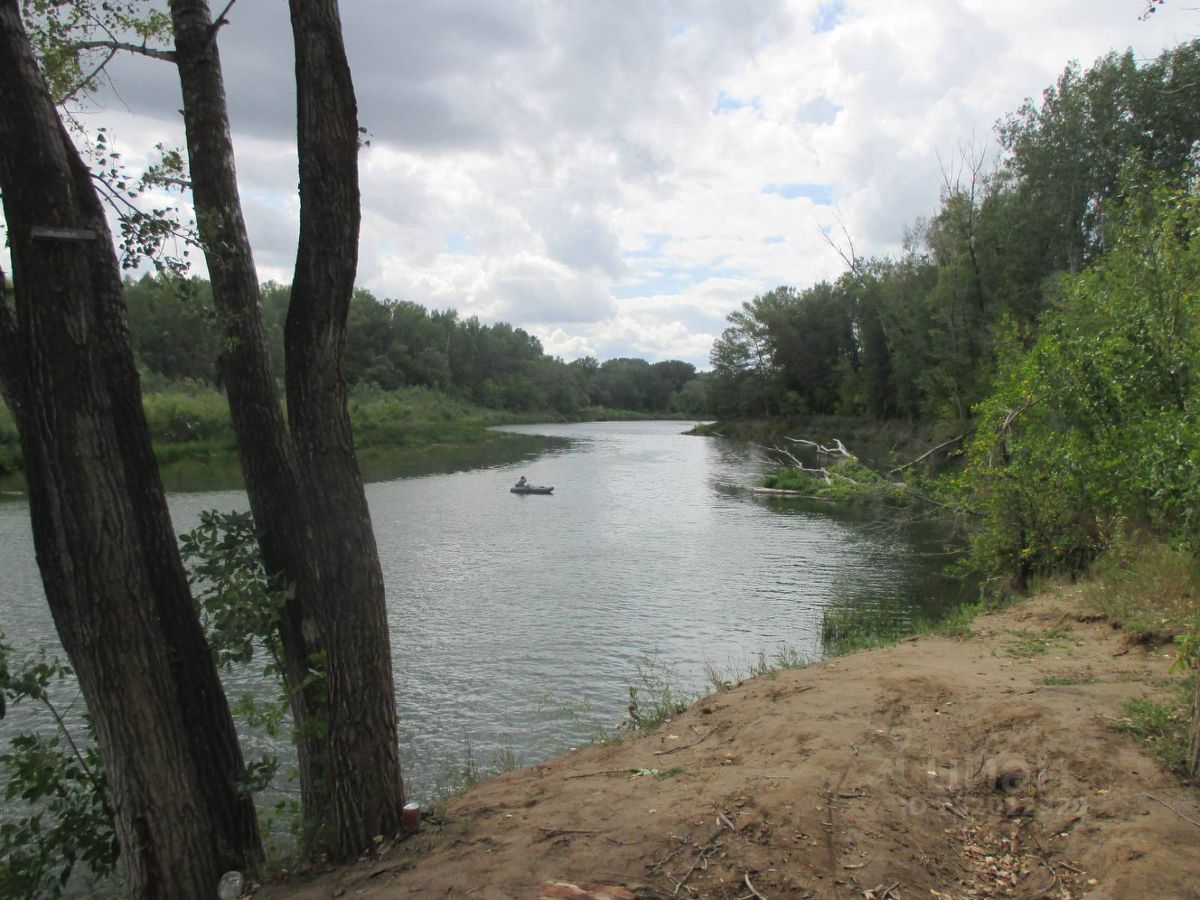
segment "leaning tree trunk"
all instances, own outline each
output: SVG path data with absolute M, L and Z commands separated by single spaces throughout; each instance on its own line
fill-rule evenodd
M 227 339 L 221 362 L 245 483 L 267 571 L 294 589 L 281 622 L 284 668 L 296 728 L 302 802 L 306 821 L 315 826 L 328 817 L 322 721 L 326 716 L 321 688 L 309 678 L 310 666 L 321 649 L 314 641 L 317 630 L 310 613 L 320 585 L 306 493 L 302 488 L 300 470 L 281 407 L 263 322 L 258 278 L 241 208 L 216 32 L 206 0 L 170 0 L 175 42 L 175 57 L 183 94 L 184 118 L 196 217 L 216 303 Z
M 122 300 L 120 274 L 106 220 L 87 171 L 60 123 L 25 34 L 16 0 L 0 0 L 0 183 L 12 257 L 16 303 L 15 318 L 0 312 L 5 397 L 13 401 L 24 453 L 35 549 L 51 611 L 94 722 L 111 793 L 118 839 L 131 883 L 138 897 L 211 898 L 222 870 L 250 866 L 261 855 L 253 806 L 237 785 L 244 768 L 231 717 L 190 597 L 150 445 Z
M 332 852 L 345 859 L 370 846 L 373 835 L 395 833 L 404 799 L 398 752 L 395 700 L 382 573 L 360 472 L 354 452 L 343 368 L 346 321 L 356 273 L 360 210 L 357 164 L 359 134 L 355 99 L 336 0 L 289 0 L 296 57 L 301 214 L 298 253 L 285 332 L 287 393 L 290 421 L 317 526 L 323 585 L 318 613 L 323 645 L 328 649 L 329 772 L 335 831 Z

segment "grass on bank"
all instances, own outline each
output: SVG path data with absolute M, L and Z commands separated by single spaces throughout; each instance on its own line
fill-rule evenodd
M 1164 768 L 1183 779 L 1187 779 L 1191 732 L 1191 710 L 1195 679 L 1194 675 L 1177 679 L 1168 698 L 1160 701 L 1147 697 L 1131 698 L 1123 704 L 1123 716 L 1113 727 L 1145 744 L 1159 759 Z
M 1185 779 L 1187 771 L 1197 670 L 1189 667 L 1188 648 L 1194 652 L 1196 637 L 1200 632 L 1200 565 L 1193 555 L 1159 540 L 1139 536 L 1118 543 L 1093 565 L 1088 576 L 1079 584 L 1078 591 L 1086 607 L 1122 631 L 1125 645 L 1155 646 L 1174 642 L 1180 657 L 1167 695 L 1135 697 L 1124 704 L 1124 716 L 1114 727 L 1144 743 L 1158 756 L 1164 767 Z
M 1186 634 L 1200 631 L 1200 566 L 1193 556 L 1164 542 L 1147 539 L 1130 539 L 1112 548 L 1092 566 L 1088 577 L 1079 583 L 1079 593 L 1086 606 L 1125 632 L 1127 640 L 1136 643 L 1156 642 L 1166 643 Z
M 498 440 L 491 426 L 563 420 L 564 416 L 544 411 L 518 413 L 482 407 L 443 392 L 419 386 L 388 391 L 369 384 L 358 384 L 349 391 L 349 411 L 361 464 L 365 470 L 396 468 L 396 452 L 448 445 L 464 447 Z M 155 455 L 161 465 L 189 468 L 213 467 L 213 487 L 239 480 L 236 458 L 236 443 L 225 394 L 207 383 L 147 377 L 143 402 Z M 22 458 L 19 435 L 9 410 L 0 402 L 0 490 L 18 492 L 24 489 Z M 680 414 L 647 414 L 591 406 L 570 417 L 570 421 L 618 421 L 654 418 L 688 418 Z M 206 486 L 202 472 L 183 479 L 190 485 Z
M 821 635 L 822 646 L 828 656 L 834 657 L 896 644 L 908 637 L 930 635 L 961 639 L 971 637 L 971 622 L 989 607 L 982 602 L 959 605 L 942 618 L 919 617 L 910 621 L 900 620 L 877 608 L 829 608 L 822 616 Z
M 377 464 L 384 453 L 442 445 L 477 445 L 496 438 L 489 426 L 531 421 L 545 421 L 545 416 L 520 415 L 479 407 L 443 393 L 419 387 L 385 391 L 369 385 L 358 385 L 350 391 L 349 408 L 356 444 L 365 469 Z M 196 469 L 212 467 L 216 486 L 239 480 L 235 439 L 225 395 L 212 386 L 196 382 L 180 381 L 157 385 L 142 398 L 152 443 L 160 465 Z M 0 403 L 0 490 L 21 491 L 24 487 L 21 452 L 17 428 L 7 408 Z

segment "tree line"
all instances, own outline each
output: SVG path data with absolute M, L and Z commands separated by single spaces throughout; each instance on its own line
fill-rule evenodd
M 805 288 L 781 287 L 744 302 L 712 349 L 712 411 L 722 418 L 829 413 L 967 423 L 991 389 L 999 363 L 1011 347 L 1028 348 L 1036 338 L 1040 318 L 1063 293 L 1063 276 L 1083 271 L 1113 245 L 1113 210 L 1138 186 L 1121 175 L 1128 165 L 1176 181 L 1192 169 L 1200 128 L 1200 45 L 1189 41 L 1140 66 L 1131 51 L 1102 57 L 1086 70 L 1072 63 L 1039 100 L 1029 100 L 997 124 L 997 144 L 987 148 L 968 145 L 943 166 L 944 183 L 939 209 L 907 228 L 900 254 L 858 258 L 847 235 L 829 234 L 849 265 L 842 277 Z
M 692 364 L 675 359 L 652 363 L 637 358 L 617 358 L 600 362 L 589 356 L 567 363 L 546 353 L 536 336 L 504 322 L 485 324 L 476 317 L 462 318 L 454 309 L 431 310 L 412 302 L 378 298 L 364 288 L 353 291 L 347 315 L 344 357 L 347 384 L 370 384 L 386 390 L 417 386 L 438 390 L 484 407 L 519 412 L 549 412 L 570 418 L 591 406 L 645 413 L 702 415 L 707 412 L 705 381 Z M 135 353 L 144 370 L 167 379 L 221 384 L 221 331 L 213 312 L 211 283 L 203 279 L 150 275 L 127 282 L 124 289 Z M 276 378 L 284 378 L 285 325 L 291 288 L 269 282 L 261 287 L 262 317 Z

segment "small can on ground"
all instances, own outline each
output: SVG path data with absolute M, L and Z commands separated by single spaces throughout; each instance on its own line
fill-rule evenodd
M 413 801 L 405 804 L 402 809 L 401 818 L 401 829 L 404 834 L 414 834 L 419 831 L 421 816 L 421 808 L 419 803 Z

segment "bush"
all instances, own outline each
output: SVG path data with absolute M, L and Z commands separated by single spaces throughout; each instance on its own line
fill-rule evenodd
M 116 874 L 118 851 L 104 769 L 89 726 L 86 741 L 66 728 L 47 691 L 51 684 L 70 677 L 70 668 L 41 656 L 17 663 L 0 635 L 0 718 L 9 704 L 29 703 L 40 705 L 50 714 L 46 728 L 14 735 L 0 758 L 7 815 L 0 827 L 0 897 L 55 898 L 63 895 L 81 863 L 91 879 L 102 880 Z
M 1200 546 L 1200 482 L 1193 477 L 1200 460 L 1200 324 L 1200 200 L 1194 190 L 1157 188 L 1121 209 L 1111 250 L 1088 271 L 1064 280 L 1062 300 L 1043 320 L 1040 336 L 1027 353 L 1010 341 L 1009 361 L 992 396 L 977 411 L 977 433 L 968 450 L 969 466 L 958 481 L 965 503 L 982 515 L 973 555 L 981 570 L 1015 572 L 1021 578 L 1058 569 L 1080 571 L 1121 533 L 1139 527 L 1166 534 L 1193 551 Z

